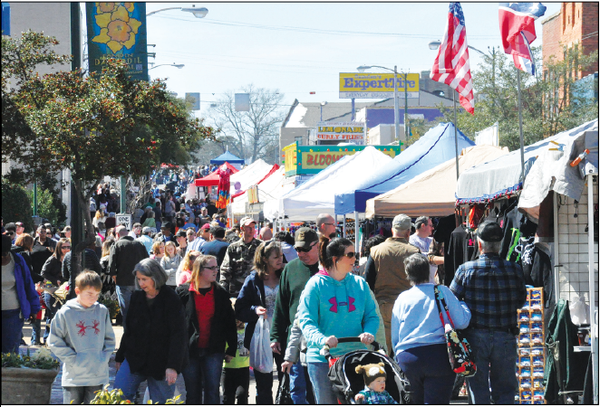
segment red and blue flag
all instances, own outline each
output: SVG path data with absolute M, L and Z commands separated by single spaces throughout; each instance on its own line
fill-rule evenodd
M 535 66 L 533 56 L 530 45 L 536 38 L 535 27 L 535 20 L 545 14 L 546 7 L 540 3 L 500 3 L 499 10 L 499 22 L 502 41 L 505 53 L 512 55 L 516 68 L 535 76 Z

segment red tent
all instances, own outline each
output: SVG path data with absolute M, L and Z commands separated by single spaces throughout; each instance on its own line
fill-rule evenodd
M 219 176 L 216 171 L 207 176 L 199 179 L 195 179 L 195 186 L 199 187 L 202 186 L 217 186 L 219 183 Z M 226 163 L 222 165 L 226 165 L 232 172 L 232 174 L 233 174 L 239 171 L 237 169 L 227 162 L 224 162 Z

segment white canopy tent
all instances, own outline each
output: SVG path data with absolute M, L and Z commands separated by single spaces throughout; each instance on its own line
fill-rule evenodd
M 285 169 L 281 166 L 277 171 L 264 180 L 262 183 L 258 184 L 258 197 L 260 202 L 265 202 L 269 200 L 276 200 L 281 196 L 284 190 L 283 186 L 283 182 L 285 178 Z M 238 197 L 236 197 L 231 205 L 232 214 L 245 214 L 246 204 L 248 201 L 248 191 Z
M 353 155 L 344 157 L 320 172 L 304 184 L 292 190 L 279 199 L 279 216 L 285 215 L 289 221 L 314 221 L 319 214 L 325 212 L 334 215 L 335 205 L 335 194 L 344 191 L 348 180 L 357 180 L 370 178 L 374 172 L 379 171 L 393 159 L 371 146 L 367 146 L 365 149 Z
M 255 162 L 236 173 L 230 176 L 230 193 L 232 196 L 237 192 L 244 191 L 261 180 L 271 170 L 272 166 L 261 159 L 255 160 Z
M 393 217 L 401 213 L 415 218 L 422 215 L 435 216 L 446 216 L 454 213 L 456 200 L 455 193 L 457 181 L 456 176 L 456 159 L 453 158 L 423 173 L 394 189 L 366 201 L 366 217 L 370 218 L 374 216 Z M 508 153 L 509 149 L 486 145 L 464 148 L 459 158 L 459 171 L 461 172 L 476 165 L 490 161 Z

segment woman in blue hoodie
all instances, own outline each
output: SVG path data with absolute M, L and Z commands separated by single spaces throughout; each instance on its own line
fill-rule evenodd
M 322 236 L 319 245 L 319 257 L 322 269 L 309 280 L 302 294 L 298 310 L 299 323 L 303 334 L 307 341 L 307 358 L 308 370 L 318 404 L 338 404 L 328 377 L 328 362 L 319 352 L 326 344 L 330 347 L 332 356 L 337 357 L 356 349 L 363 348 L 374 341 L 379 324 L 375 303 L 365 280 L 351 273 L 356 257 L 352 241 L 344 238 L 336 238 L 332 240 Z M 342 344 L 338 347 L 339 337 L 359 337 L 364 345 L 353 343 Z

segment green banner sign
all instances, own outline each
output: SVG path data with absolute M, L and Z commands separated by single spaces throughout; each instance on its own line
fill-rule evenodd
M 119 3 L 113 3 L 87 2 L 86 7 L 89 65 L 90 72 L 102 72 L 107 60 L 111 58 L 122 59 L 127 63 L 129 76 L 133 79 L 140 80 L 148 80 L 147 34 L 146 27 L 146 4 L 125 2 Z

